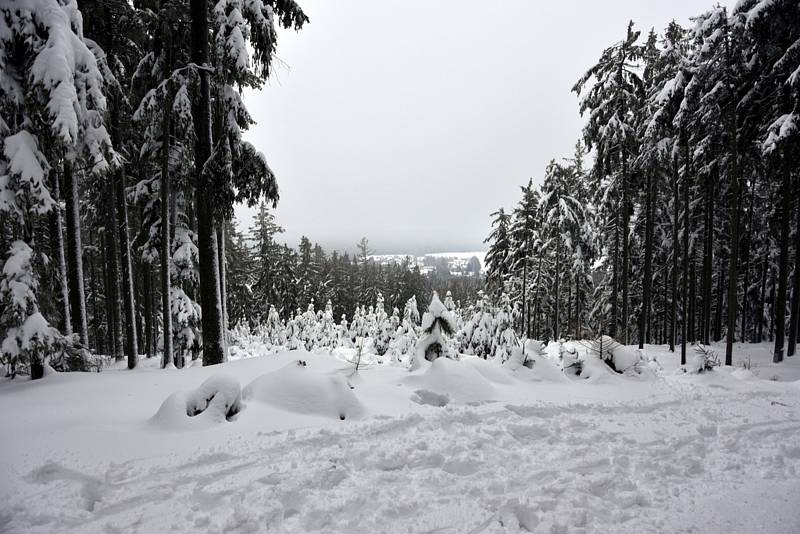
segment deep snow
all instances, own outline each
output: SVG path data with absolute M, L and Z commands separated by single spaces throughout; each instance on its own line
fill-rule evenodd
M 738 345 L 734 362 L 749 362 L 751 368 L 722 368 L 697 376 L 678 372 L 678 357 L 659 346 L 646 347 L 645 355 L 657 359 L 662 370 L 637 376 L 619 375 L 591 365 L 590 379 L 562 375 L 546 357 L 538 355 L 532 369 L 469 358 L 458 361 L 436 361 L 413 373 L 397 366 L 368 364 L 355 375 L 340 349 L 333 355 L 292 351 L 204 368 L 158 371 L 156 361 L 142 360 L 142 369 L 47 375 L 42 381 L 0 381 L 0 410 L 4 416 L 0 453 L 0 532 L 438 532 L 442 533 L 559 532 L 599 532 L 800 533 L 800 357 L 771 365 L 768 346 Z M 225 417 L 234 402 L 242 402 L 241 412 Z M 194 418 L 184 414 L 188 410 L 206 409 Z

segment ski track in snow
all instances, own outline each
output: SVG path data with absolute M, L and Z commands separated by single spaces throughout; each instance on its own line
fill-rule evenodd
M 133 459 L 88 472 L 50 460 L 27 473 L 24 483 L 2 497 L 1 532 L 55 533 L 60 532 L 319 532 L 366 533 L 637 532 L 735 532 L 800 533 L 800 424 L 798 398 L 791 390 L 738 392 L 716 384 L 701 386 L 673 377 L 654 403 L 630 402 L 560 405 L 542 403 L 514 405 L 497 402 L 439 408 L 397 417 L 376 417 L 344 426 L 257 433 L 256 439 L 232 439 L 223 447 L 201 449 L 187 461 L 188 455 Z M 758 514 L 747 512 L 758 505 Z

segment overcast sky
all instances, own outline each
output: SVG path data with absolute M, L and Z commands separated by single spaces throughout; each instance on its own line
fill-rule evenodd
M 683 23 L 712 4 L 703 0 L 669 0 L 451 1 L 298 0 L 312 21 L 301 32 L 281 31 L 278 46 L 279 65 L 268 87 L 245 95 L 246 104 L 257 123 L 246 136 L 264 153 L 278 178 L 281 198 L 275 217 L 286 230 L 284 240 L 295 246 L 303 234 L 327 249 L 352 250 L 363 235 L 377 253 L 408 253 L 481 250 L 488 230 L 489 214 L 501 206 L 511 209 L 519 197 L 519 187 L 531 177 L 538 182 L 549 159 L 570 156 L 583 124 L 572 85 L 609 44 L 624 37 L 629 18 L 645 33 L 653 26 L 659 32 L 673 18 Z M 242 207 L 236 213 L 245 228 L 252 223 L 252 210 Z

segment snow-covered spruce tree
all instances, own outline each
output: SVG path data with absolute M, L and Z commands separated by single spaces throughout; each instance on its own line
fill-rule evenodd
M 199 329 L 201 320 L 201 313 L 200 306 L 186 294 L 185 289 L 191 289 L 193 293 L 198 284 L 198 275 L 197 271 L 198 255 L 195 235 L 188 227 L 186 221 L 179 220 L 174 226 L 173 250 L 171 260 L 171 274 L 172 286 L 170 292 L 170 307 L 173 325 L 174 345 L 177 350 L 174 360 L 177 367 L 183 367 L 185 351 L 192 351 L 192 360 L 197 359 L 200 343 Z
M 411 296 L 405 303 L 402 320 L 397 328 L 391 348 L 393 357 L 399 360 L 402 356 L 407 355 L 412 353 L 419 337 L 418 326 L 418 322 L 420 318 L 416 300 L 416 296 Z
M 461 339 L 459 340 L 461 352 L 481 357 L 485 359 L 492 355 L 493 338 L 494 330 L 494 318 L 493 309 L 489 297 L 481 291 L 478 291 L 478 300 L 475 304 L 473 313 L 459 333 Z
M 389 347 L 393 334 L 391 327 L 391 323 L 385 309 L 385 302 L 382 294 L 379 292 L 377 296 L 374 318 L 374 322 L 371 326 L 370 338 L 372 338 L 374 347 L 377 355 L 382 356 L 386 353 Z
M 615 213 L 616 224 L 611 227 L 614 242 L 612 294 L 611 301 L 612 315 L 610 333 L 614 337 L 617 327 L 622 327 L 621 338 L 625 344 L 628 338 L 630 271 L 629 223 L 631 208 L 630 188 L 632 163 L 638 152 L 638 142 L 636 128 L 644 97 L 642 80 L 637 66 L 642 53 L 642 46 L 637 43 L 640 33 L 634 30 L 632 21 L 628 26 L 625 38 L 604 50 L 597 64 L 591 67 L 575 84 L 573 91 L 582 96 L 580 107 L 581 114 L 590 111 L 589 119 L 584 129 L 584 141 L 589 149 L 595 149 L 597 153 L 595 164 L 601 170 L 599 174 L 611 176 L 610 191 L 603 189 L 603 195 L 612 193 L 617 202 Z M 618 300 L 618 284 L 622 294 Z M 594 85 L 588 86 L 589 80 L 594 80 Z M 618 305 L 622 310 L 618 315 Z
M 448 343 L 448 336 L 453 335 L 456 331 L 455 321 L 451 314 L 442 303 L 435 291 L 427 311 L 423 314 L 422 323 L 422 335 L 416 343 L 413 359 L 410 364 L 410 370 L 418 369 L 423 360 L 432 361 L 440 357 L 456 357 Z
M 283 228 L 275 222 L 274 216 L 270 211 L 266 202 L 261 202 L 255 217 L 254 224 L 250 231 L 250 239 L 253 243 L 254 262 L 256 262 L 255 279 L 252 289 L 255 306 L 253 319 L 260 323 L 267 318 L 267 314 L 272 312 L 271 306 L 268 313 L 264 306 L 279 302 L 278 290 L 279 262 L 281 247 L 274 241 L 277 235 L 284 232 Z
M 529 179 L 528 183 L 520 188 L 522 196 L 513 213 L 510 230 L 512 244 L 509 259 L 511 267 L 510 278 L 504 289 L 509 295 L 514 303 L 519 302 L 521 311 L 519 331 L 526 336 L 530 336 L 531 331 L 537 332 L 540 324 L 540 316 L 543 310 L 542 301 L 545 294 L 543 281 L 547 276 L 548 268 L 547 250 L 541 234 L 541 214 L 538 208 L 540 200 L 540 192 L 533 184 L 533 180 Z
M 551 161 L 547 169 L 542 187 L 542 196 L 539 206 L 543 213 L 543 226 L 545 230 L 545 246 L 553 255 L 554 268 L 552 294 L 555 301 L 552 326 L 553 339 L 559 340 L 570 325 L 562 330 L 562 317 L 561 296 L 563 285 L 567 285 L 571 296 L 571 276 L 577 244 L 585 217 L 583 205 L 570 192 L 575 190 L 575 180 L 574 169 L 571 165 L 564 166 Z M 570 315 L 571 307 L 568 302 L 567 317 Z M 570 266 L 563 270 L 563 265 Z
M 352 342 L 348 323 L 346 314 L 342 314 L 338 325 L 336 330 L 337 332 L 337 345 L 341 347 L 352 347 Z

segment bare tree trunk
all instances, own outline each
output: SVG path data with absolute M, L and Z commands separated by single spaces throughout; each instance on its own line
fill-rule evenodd
M 557 244 L 556 253 L 555 276 L 555 283 L 554 287 L 555 291 L 555 298 L 554 317 L 553 330 L 554 340 L 558 342 L 559 336 L 559 323 L 560 301 L 560 271 L 561 267 L 560 263 L 561 247 L 561 241 L 560 230 L 556 238 Z
M 167 102 L 163 109 L 162 122 L 162 154 L 160 184 L 161 246 L 159 251 L 162 306 L 163 337 L 163 351 L 161 364 L 162 368 L 166 367 L 173 361 L 173 338 L 170 307 L 171 301 L 171 286 L 170 271 L 171 249 L 170 214 L 171 197 L 170 170 L 171 142 L 171 120 L 173 93 L 172 81 L 167 81 Z M 173 52 L 171 28 L 168 22 L 164 22 L 162 26 L 163 50 L 165 58 L 165 69 L 167 76 L 171 72 L 173 63 Z
M 765 253 L 762 263 L 762 272 L 759 297 L 759 308 L 755 338 L 755 343 L 761 343 L 763 339 L 763 331 L 766 306 L 766 286 L 768 270 L 768 255 Z
M 797 200 L 797 206 L 796 210 L 797 216 L 795 230 L 795 241 L 794 245 L 795 253 L 794 277 L 791 310 L 790 325 L 788 343 L 787 356 L 792 356 L 795 354 L 798 334 L 798 328 L 800 328 L 800 200 Z M 800 176 L 798 176 L 795 192 L 795 199 L 800 199 Z
M 136 332 L 136 307 L 131 259 L 130 242 L 128 231 L 128 220 L 127 205 L 125 199 L 126 180 L 124 166 L 120 166 L 113 179 L 115 191 L 116 209 L 118 228 L 118 239 L 120 247 L 120 256 L 122 267 L 122 298 L 124 306 L 125 324 L 125 351 L 127 355 L 127 364 L 129 370 L 136 367 L 138 359 L 138 346 Z M 113 113 L 118 116 L 118 111 Z M 118 123 L 115 129 L 119 129 Z
M 753 180 L 750 189 L 750 198 L 745 238 L 744 255 L 744 272 L 742 308 L 741 331 L 740 338 L 742 342 L 747 342 L 747 329 L 748 309 L 750 289 L 750 278 L 751 248 L 753 229 L 753 217 L 755 190 L 755 180 Z
M 85 305 L 85 296 L 83 272 L 81 234 L 80 224 L 78 183 L 73 171 L 72 162 L 65 159 L 63 164 L 65 185 L 67 235 L 67 256 L 69 280 L 69 300 L 71 308 L 70 316 L 73 323 L 73 330 L 79 334 L 80 341 L 84 346 L 88 346 L 88 329 Z
M 777 299 L 772 307 L 775 317 L 776 333 L 773 357 L 773 362 L 777 363 L 783 360 L 784 354 L 786 307 L 788 278 L 789 232 L 791 216 L 791 195 L 790 166 L 788 160 L 783 161 L 783 180 L 781 192 L 781 223 L 779 269 Z
M 223 341 L 224 353 L 227 354 L 228 334 L 229 329 L 228 320 L 227 291 L 227 277 L 226 254 L 226 242 L 225 223 L 224 221 L 217 225 L 218 256 L 220 280 L 220 293 L 222 308 L 223 336 Z
M 644 268 L 642 308 L 640 316 L 639 335 L 639 348 L 643 350 L 645 342 L 647 342 L 647 334 L 650 310 L 650 302 L 652 290 L 652 273 L 653 233 L 652 192 L 652 177 L 649 171 L 646 178 L 645 227 L 645 264 Z
M 151 358 L 155 353 L 154 341 L 153 314 L 154 314 L 153 305 L 152 274 L 149 264 L 145 263 L 143 275 L 144 319 L 144 325 L 145 352 L 147 358 Z
M 211 105 L 209 72 L 200 70 L 200 88 L 193 110 L 196 135 L 195 153 L 197 178 L 196 187 L 198 218 L 198 237 L 199 265 L 203 336 L 203 365 L 211 365 L 225 362 L 225 351 L 223 335 L 223 325 L 218 258 L 218 245 L 216 237 L 214 200 L 211 195 L 212 191 L 204 171 L 206 163 L 211 158 Z M 209 64 L 207 10 L 207 0 L 190 0 L 191 20 L 191 59 L 195 64 L 203 66 Z
M 673 192 L 672 247 L 671 300 L 670 334 L 669 339 L 670 351 L 674 353 L 677 336 L 677 309 L 679 242 L 679 198 L 678 175 L 678 160 L 676 155 L 673 159 L 673 178 L 672 182 Z
M 618 273 L 620 241 L 620 209 L 616 210 L 614 227 L 615 231 L 615 236 L 612 271 L 612 283 L 611 306 L 612 319 L 609 334 L 613 339 L 617 336 L 618 314 L 618 287 L 619 273 Z
M 625 153 L 622 156 L 622 246 L 622 329 L 623 327 L 622 342 L 624 345 L 628 345 L 628 312 L 630 247 L 628 234 L 629 230 L 629 209 L 627 169 Z
M 50 216 L 50 223 L 51 239 L 54 243 L 54 247 L 58 258 L 58 267 L 59 279 L 58 283 L 61 295 L 62 307 L 62 326 L 64 334 L 68 335 L 72 334 L 72 327 L 70 315 L 70 307 L 68 279 L 64 241 L 64 232 L 60 201 L 60 181 L 57 173 L 53 173 L 52 196 L 56 203 L 55 209 L 52 210 Z
M 120 266 L 119 262 L 120 256 L 120 248 L 116 209 L 114 179 L 108 181 L 106 192 L 107 222 L 107 230 L 109 238 L 109 275 L 111 287 L 110 302 L 112 307 L 111 324 L 111 330 L 114 337 L 114 360 L 122 360 L 124 349 L 122 326 L 122 309 L 120 297 L 119 276 Z
M 684 144 L 685 160 L 684 164 L 683 205 L 683 261 L 682 306 L 682 314 L 681 365 L 686 365 L 686 353 L 688 317 L 689 247 L 689 243 L 690 205 L 689 201 L 690 175 L 690 160 L 688 142 L 684 137 Z

